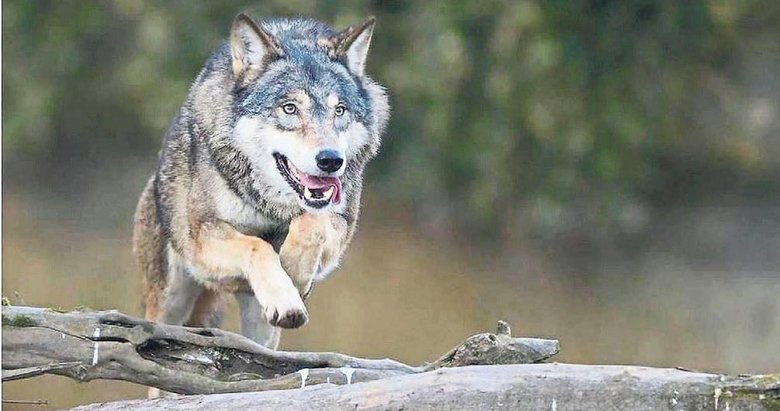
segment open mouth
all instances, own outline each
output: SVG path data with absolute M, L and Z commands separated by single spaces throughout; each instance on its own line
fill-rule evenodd
M 286 156 L 278 153 L 273 153 L 274 157 L 277 163 L 277 168 L 288 183 L 305 203 L 309 206 L 315 208 L 322 208 L 331 203 L 336 204 L 340 204 L 342 186 L 339 178 L 335 177 L 323 177 L 308 175 L 299 170 L 290 162 Z

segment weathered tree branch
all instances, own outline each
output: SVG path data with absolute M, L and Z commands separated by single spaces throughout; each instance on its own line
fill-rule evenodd
M 626 366 L 604 366 L 553 364 L 529 364 L 523 365 L 477 366 L 438 369 L 434 371 L 345 386 L 324 385 L 280 392 L 265 392 L 171 397 L 154 400 L 125 401 L 77 407 L 78 411 L 140 411 L 165 409 L 222 411 L 241 409 L 264 410 L 398 410 L 403 409 L 480 411 L 485 410 L 630 410 L 635 411 L 684 410 L 776 410 L 780 402 L 780 382 L 774 377 L 729 377 L 676 370 Z
M 656 410 L 708 409 L 721 410 L 780 410 L 780 375 L 732 377 L 671 369 L 624 366 L 534 364 L 558 352 L 558 341 L 511 337 L 508 325 L 500 322 L 497 334 L 487 333 L 473 336 L 431 364 L 414 367 L 390 360 L 367 360 L 334 353 L 277 352 L 262 347 L 241 336 L 218 329 L 197 329 L 156 324 L 114 312 L 81 312 L 61 313 L 32 307 L 3 307 L 3 378 L 52 373 L 84 381 L 101 378 L 131 381 L 174 392 L 210 394 L 87 405 L 78 410 L 126 410 L 189 409 L 232 410 L 240 408 L 278 410 L 360 409 L 446 409 L 469 410 L 502 409 L 600 410 L 607 409 Z
M 270 350 L 239 335 L 222 330 L 180 327 L 154 323 L 111 311 L 60 313 L 42 308 L 5 306 L 2 310 L 3 324 L 4 379 L 9 370 L 34 369 L 33 375 L 48 373 L 63 375 L 81 381 L 100 379 L 113 379 L 129 381 L 181 394 L 203 394 L 258 391 L 296 388 L 321 383 L 348 384 L 428 371 L 438 368 L 482 364 L 511 364 L 539 362 L 558 353 L 558 342 L 554 340 L 510 337 L 508 325 L 502 323 L 498 334 L 486 333 L 473 336 L 432 364 L 414 367 L 388 359 L 378 360 L 362 359 L 335 353 L 286 352 Z M 77 362 L 79 366 L 58 367 L 48 365 Z
M 2 382 L 12 381 L 42 375 L 60 369 L 73 368 L 82 364 L 79 362 L 67 362 L 65 363 L 57 363 L 39 366 L 15 369 L 3 369 L 2 374 Z

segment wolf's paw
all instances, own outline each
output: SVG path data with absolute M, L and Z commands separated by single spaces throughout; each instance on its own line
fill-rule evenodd
M 292 310 L 286 312 L 283 316 L 279 316 L 279 312 L 278 311 L 274 313 L 274 317 L 271 319 L 270 324 L 276 326 L 283 328 L 297 328 L 303 326 L 308 320 L 308 315 L 306 310 Z
M 283 293 L 284 295 L 277 295 L 269 296 L 261 301 L 264 311 L 265 317 L 271 325 L 284 328 L 298 328 L 305 324 L 308 320 L 308 314 L 305 306 L 295 287 L 291 289 Z

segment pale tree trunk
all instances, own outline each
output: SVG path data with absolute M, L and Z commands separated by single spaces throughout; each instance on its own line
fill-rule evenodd
M 512 337 L 508 325 L 500 321 L 497 332 L 474 335 L 432 363 L 414 367 L 396 361 L 363 359 L 336 353 L 272 351 L 236 334 L 217 329 L 188 328 L 158 324 L 112 311 L 82 311 L 62 313 L 40 308 L 7 306 L 3 308 L 3 382 L 49 373 L 84 381 L 110 379 L 130 381 L 176 393 L 209 395 L 192 395 L 91 405 L 78 408 L 86 410 L 207 409 L 217 410 L 250 409 L 287 410 L 332 409 L 461 409 L 465 410 L 504 409 L 598 410 L 607 409 L 739 409 L 762 410 L 780 406 L 780 380 L 774 375 L 731 377 L 669 369 L 621 366 L 538 364 L 558 352 L 557 340 Z
M 346 386 L 321 385 L 294 390 L 178 397 L 91 405 L 75 409 L 83 411 L 148 410 L 170 409 L 183 410 L 206 409 L 212 411 L 251 409 L 256 410 L 460 410 L 464 411 L 501 410 L 631 410 L 635 411 L 680 410 L 776 410 L 780 402 L 780 386 L 776 380 L 771 383 L 759 377 L 727 377 L 676 370 L 639 367 L 555 364 L 527 364 L 521 365 L 472 366 L 445 369 Z

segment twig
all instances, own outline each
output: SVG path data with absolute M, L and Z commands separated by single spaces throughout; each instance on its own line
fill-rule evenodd
M 48 405 L 48 401 L 46 400 L 10 400 L 4 399 L 3 398 L 2 403 L 7 404 L 16 404 L 37 405 Z
M 68 362 L 64 363 L 56 363 L 47 365 L 30 367 L 10 370 L 6 369 L 2 369 L 2 382 L 5 382 L 37 376 L 51 371 L 75 367 L 81 364 L 81 362 Z

